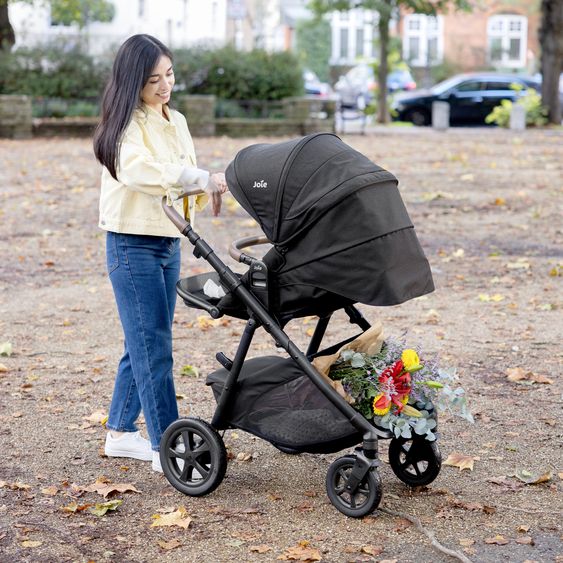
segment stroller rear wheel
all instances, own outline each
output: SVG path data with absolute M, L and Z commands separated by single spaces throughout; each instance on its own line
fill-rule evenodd
M 439 473 L 441 468 L 441 454 L 436 442 L 431 442 L 422 437 L 410 439 L 396 438 L 392 439 L 389 446 L 389 460 L 392 470 L 399 479 L 406 484 L 413 487 L 427 485 L 435 480 Z
M 373 512 L 380 503 L 382 495 L 382 485 L 378 470 L 374 468 L 370 469 L 355 491 L 349 492 L 346 488 L 356 460 L 355 456 L 351 455 L 339 458 L 330 465 L 327 473 L 326 482 L 327 494 L 332 504 L 341 512 L 349 517 L 360 518 Z
M 160 458 L 163 471 L 167 479 L 176 489 L 189 496 L 202 496 L 210 493 L 217 488 L 225 476 L 227 464 L 227 453 L 222 439 L 214 428 L 204 420 L 189 417 L 177 420 L 168 427 L 162 437 L 160 447 Z

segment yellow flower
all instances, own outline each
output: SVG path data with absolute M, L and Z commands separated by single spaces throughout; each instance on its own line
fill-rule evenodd
M 405 370 L 410 372 L 412 370 L 420 366 L 420 361 L 418 355 L 413 349 L 407 349 L 402 352 L 401 359 L 403 363 Z
M 378 416 L 382 416 L 386 414 L 390 410 L 391 406 L 391 402 L 386 396 L 382 393 L 374 398 L 372 406 L 374 414 Z

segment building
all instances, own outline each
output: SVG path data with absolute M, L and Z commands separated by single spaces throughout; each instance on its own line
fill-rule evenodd
M 535 72 L 539 65 L 540 50 L 537 32 L 540 19 L 540 0 L 480 0 L 470 13 L 453 11 L 433 17 L 403 11 L 398 30 L 402 39 L 403 57 L 414 68 L 430 67 L 443 63 L 447 63 L 464 71 L 488 69 Z
M 221 45 L 226 41 L 227 0 L 166 0 L 166 8 L 163 10 L 163 2 L 156 0 L 113 0 L 115 15 L 110 23 L 91 22 L 81 31 L 76 24 L 62 25 L 52 19 L 48 3 L 37 3 L 37 5 L 15 2 L 9 3 L 9 15 L 16 34 L 16 47 L 37 45 L 58 38 L 62 38 L 69 42 L 87 39 L 89 51 L 93 54 L 99 54 L 114 45 L 120 44 L 125 38 L 138 33 L 148 33 L 157 37 L 172 48 L 187 47 L 191 45 L 203 43 Z

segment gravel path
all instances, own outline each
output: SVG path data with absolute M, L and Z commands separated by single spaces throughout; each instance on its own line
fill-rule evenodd
M 96 228 L 99 169 L 87 140 L 0 141 L 0 317 L 0 343 L 11 342 L 13 353 L 0 359 L 0 562 L 272 561 L 301 556 L 328 562 L 368 561 L 435 562 L 451 560 L 407 519 L 382 511 L 358 521 L 343 517 L 329 502 L 324 489 L 325 470 L 339 454 L 290 456 L 243 432 L 227 431 L 224 439 L 232 455 L 223 484 L 210 496 L 197 499 L 182 496 L 144 462 L 106 459 L 102 451 L 105 432 L 98 421 L 108 409 L 115 367 L 121 352 L 121 332 L 104 266 L 103 234 Z M 440 445 L 444 459 L 454 451 L 474 458 L 473 470 L 444 466 L 438 479 L 427 488 L 412 491 L 395 478 L 387 462 L 381 470 L 385 510 L 414 517 L 444 546 L 474 561 L 563 561 L 563 467 L 561 445 L 562 287 L 562 130 L 528 131 L 517 135 L 497 129 L 460 129 L 441 134 L 428 130 L 398 131 L 390 127 L 362 136 L 344 136 L 344 140 L 399 177 L 401 191 L 433 269 L 437 292 L 400 306 L 382 309 L 360 307 L 370 321 L 382 320 L 387 334 L 397 336 L 408 330 L 407 339 L 440 356 L 444 365 L 456 366 L 477 422 L 473 425 L 451 418 L 442 418 Z M 197 312 L 179 304 L 175 321 L 176 382 L 181 412 L 211 419 L 214 401 L 203 379 L 216 365 L 214 354 L 220 350 L 232 355 L 244 323 L 232 319 L 202 331 Z M 257 233 L 256 224 L 228 197 L 221 218 L 199 217 L 197 228 L 227 261 L 226 246 L 234 238 Z M 200 166 L 222 170 L 241 147 L 274 139 L 195 139 Z M 141 492 L 121 492 L 110 498 L 81 490 L 103 476 L 113 483 L 128 483 Z M 189 527 L 152 527 L 153 515 L 172 513 L 182 507 L 192 519 Z M 313 321 L 300 319 L 290 323 L 286 331 L 304 348 Z M 340 313 L 327 333 L 327 343 L 349 336 L 351 328 Z M 117 509 L 99 517 L 79 508 L 113 499 L 123 500 Z M 192 256 L 184 242 L 183 269 L 185 275 L 209 270 Z M 253 356 L 275 353 L 271 340 L 262 332 L 251 351 Z M 196 378 L 179 375 L 184 365 L 196 365 L 201 375 Z M 544 483 L 526 484 L 514 474 L 529 480 L 544 475 Z M 523 382 L 509 381 L 507 374 L 522 373 Z M 388 442 L 380 442 L 381 459 L 386 460 Z

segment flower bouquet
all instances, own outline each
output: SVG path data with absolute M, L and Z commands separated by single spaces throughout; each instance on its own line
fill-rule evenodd
M 422 436 L 431 441 L 436 440 L 437 412 L 445 410 L 462 417 L 473 423 L 473 419 L 468 409 L 464 390 L 460 387 L 454 388 L 455 374 L 450 370 L 441 369 L 435 358 L 426 358 L 418 351 L 405 347 L 402 342 L 390 339 L 381 340 L 380 345 L 367 351 L 350 348 L 340 350 L 336 358 L 325 373 L 339 393 L 359 412 L 378 427 L 390 430 L 398 438 L 410 439 L 417 435 Z

